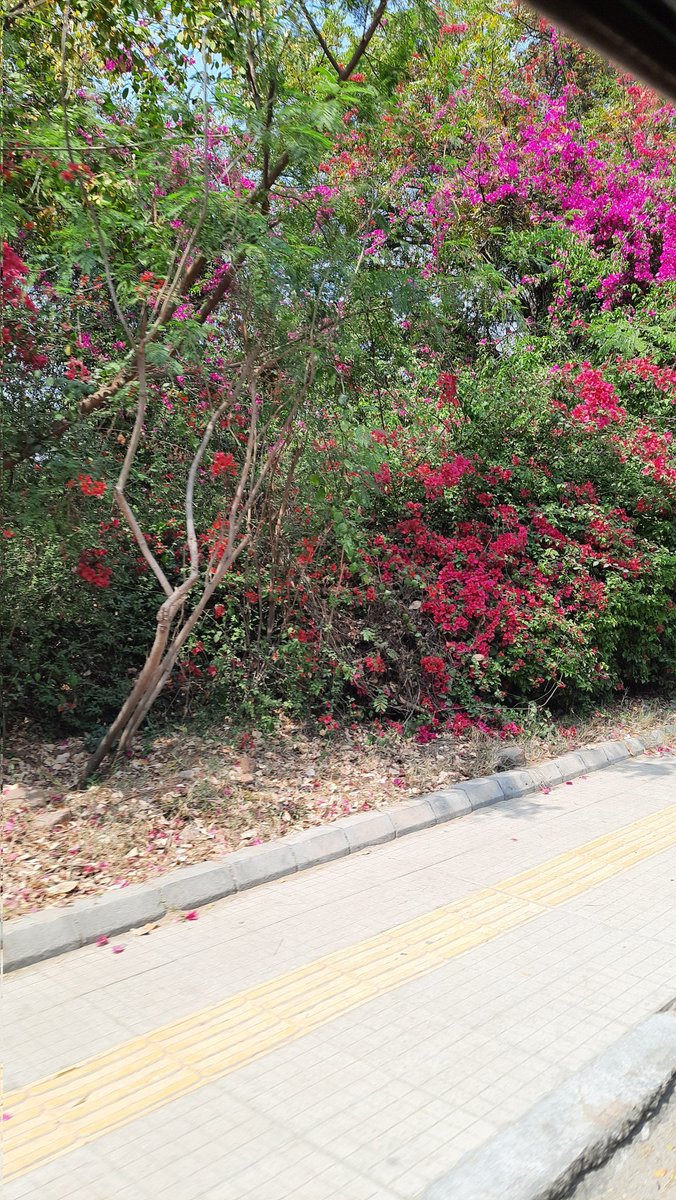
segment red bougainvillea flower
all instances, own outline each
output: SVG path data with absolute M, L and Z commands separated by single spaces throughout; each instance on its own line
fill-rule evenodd
M 214 617 L 218 619 L 222 618 L 225 612 L 225 606 L 219 603 L 214 606 Z
M 3 310 L 3 322 L 0 335 L 6 354 L 13 354 L 23 363 L 32 368 L 45 366 L 48 360 L 46 355 L 37 353 L 31 327 L 34 323 L 37 310 L 36 305 L 24 286 L 29 267 L 7 243 L 3 241 L 2 258 L 2 268 L 0 272 L 0 300 Z
M 381 655 L 378 652 L 375 656 L 365 656 L 364 663 L 365 668 L 372 673 L 377 674 L 383 674 L 386 670 L 386 665 Z
M 106 556 L 107 550 L 100 548 L 90 548 L 82 551 L 79 563 L 76 568 L 76 572 L 80 578 L 96 587 L 104 589 L 109 587 L 112 574 L 112 569 L 101 562 L 102 558 Z
M 435 470 L 426 462 L 417 468 L 417 473 L 422 480 L 425 491 L 428 498 L 438 498 L 445 490 L 457 485 L 464 476 L 473 472 L 472 462 L 462 455 L 458 454 L 444 462 Z
M 88 496 L 100 497 L 105 493 L 107 484 L 103 481 L 93 480 L 90 474 L 79 474 L 76 480 L 68 480 L 66 486 L 69 489 L 78 486 L 83 495 Z
M 416 743 L 420 745 L 425 745 L 437 739 L 438 733 L 428 725 L 422 725 L 417 731 L 415 739 Z
M 388 487 L 392 481 L 391 469 L 388 463 L 383 463 L 379 469 L 375 472 L 373 477 L 375 482 L 381 486 Z
M 447 690 L 448 686 L 449 678 L 445 663 L 439 656 L 424 656 L 421 660 L 421 665 L 424 672 L 431 677 L 430 680 L 437 691 L 443 692 Z
M 224 474 L 229 475 L 233 475 L 237 473 L 237 464 L 232 454 L 219 451 L 215 453 L 211 468 L 211 474 L 213 479 Z
M 613 386 L 603 378 L 602 373 L 585 362 L 573 381 L 582 401 L 571 410 L 571 417 L 584 425 L 595 425 L 599 430 L 611 423 L 622 423 L 626 416 L 626 410 L 619 404 L 619 400 Z
M 457 407 L 457 375 L 450 372 L 443 372 L 437 377 L 437 382 L 442 400 L 449 406 L 453 407 Z
M 73 181 L 78 175 L 83 176 L 86 178 L 91 178 L 93 174 L 92 170 L 86 164 L 69 162 L 66 168 L 59 172 L 60 177 L 69 182 Z
M 69 380 L 87 380 L 90 375 L 90 371 L 80 359 L 71 359 L 65 372 L 66 376 Z
M 331 730 L 335 731 L 339 729 L 339 725 L 331 712 L 329 712 L 318 717 L 318 723 L 324 726 L 327 730 Z

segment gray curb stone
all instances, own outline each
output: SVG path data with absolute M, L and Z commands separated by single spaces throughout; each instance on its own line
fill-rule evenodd
M 599 744 L 599 749 L 603 750 L 609 762 L 611 763 L 625 759 L 629 757 L 629 751 L 623 741 L 605 741 Z
M 372 810 L 341 819 L 329 825 L 307 829 L 272 842 L 233 853 L 220 859 L 178 869 L 147 883 L 113 891 L 97 898 L 79 900 L 67 908 L 51 909 L 3 923 L 2 936 L 3 969 L 7 972 L 91 943 L 100 935 L 112 936 L 159 919 L 169 911 L 195 908 L 244 890 L 453 819 L 495 804 L 562 783 L 667 742 L 670 736 L 676 737 L 676 723 L 621 741 L 607 742 L 564 755 L 528 770 L 516 770 L 465 781 L 452 788 L 421 796 L 385 810 Z
M 605 750 L 599 744 L 582 749 L 577 752 L 585 765 L 585 770 L 596 770 L 601 769 L 607 765 L 609 760 Z
M 3 954 L 5 971 L 45 959 L 78 948 L 82 943 L 80 932 L 69 910 L 48 911 L 41 913 L 31 914 L 8 923 L 3 930 Z
M 282 839 L 230 854 L 226 860 L 234 878 L 237 891 L 241 891 L 265 882 L 297 872 L 297 863 L 292 850 Z
M 376 810 L 372 810 L 340 819 L 334 823 L 339 830 L 345 833 L 350 852 L 354 853 L 362 849 L 384 843 L 395 838 L 395 828 L 388 812 Z
M 560 772 L 563 780 L 568 781 L 577 778 L 585 773 L 587 769 L 580 752 L 572 751 L 553 760 L 553 763 Z
M 234 875 L 227 862 L 208 862 L 177 869 L 160 877 L 157 882 L 158 897 L 162 907 L 162 915 L 169 909 L 190 909 L 237 892 L 237 886 Z
M 469 813 L 473 810 L 471 804 L 465 793 L 455 789 L 451 789 L 428 794 L 423 798 L 430 806 L 436 822 L 444 822 Z
M 405 834 L 427 828 L 436 823 L 437 819 L 430 802 L 425 798 L 419 798 L 390 809 L 387 814 L 394 828 L 396 838 Z
M 564 776 L 556 761 L 552 760 L 538 765 L 532 768 L 530 773 L 538 782 L 538 787 L 552 787 L 560 785 L 564 782 Z
M 311 866 L 331 861 L 349 854 L 350 849 L 345 832 L 329 825 L 324 827 L 309 828 L 290 835 L 285 839 L 290 846 L 299 871 Z
M 497 780 L 505 799 L 511 799 L 534 792 L 541 786 L 537 777 L 533 771 L 522 769 L 515 769 L 506 772 L 502 772 L 497 775 Z
M 473 811 L 494 803 L 505 798 L 499 780 L 500 776 L 496 773 L 492 775 L 464 781 L 457 785 L 456 790 L 463 792 L 469 801 Z
M 531 1109 L 524 1117 L 493 1137 L 425 1191 L 423 1200 L 557 1200 L 568 1192 L 584 1173 L 603 1162 L 657 1105 L 676 1079 L 676 1012 L 661 1012 L 647 1019 Z
M 91 942 L 101 935 L 114 935 L 159 919 L 164 915 L 165 908 L 160 899 L 157 881 L 150 885 L 141 884 L 109 892 L 91 900 L 79 900 L 67 911 L 72 918 L 80 935 L 80 945 Z

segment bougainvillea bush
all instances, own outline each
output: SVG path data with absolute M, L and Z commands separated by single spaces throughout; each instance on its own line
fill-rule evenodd
M 16 120 L 3 162 L 8 214 L 2 292 L 7 404 L 4 428 L 2 670 L 8 715 L 96 734 L 121 711 L 101 752 L 127 743 L 154 704 L 159 719 L 206 709 L 260 725 L 288 712 L 332 728 L 344 721 L 409 727 L 421 742 L 470 725 L 514 733 L 528 705 L 559 710 L 626 690 L 671 689 L 676 658 L 676 459 L 673 436 L 676 395 L 676 133 L 674 108 L 516 5 L 386 6 L 243 10 L 230 20 L 177 4 L 174 13 L 124 4 L 113 15 L 85 5 L 77 22 L 57 4 L 43 5 L 39 53 L 33 16 L 7 22 L 8 105 Z

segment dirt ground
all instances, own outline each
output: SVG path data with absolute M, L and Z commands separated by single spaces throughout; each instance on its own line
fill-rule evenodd
M 81 739 L 72 738 L 56 743 L 43 740 L 28 727 L 9 738 L 4 752 L 1 827 L 4 874 L 4 914 L 7 918 L 138 882 L 163 872 L 370 808 L 380 808 L 494 770 L 496 754 L 509 743 L 477 732 L 461 739 L 445 735 L 422 747 L 409 736 L 360 728 L 326 734 L 285 724 L 273 736 L 255 732 L 237 737 L 221 726 L 198 733 L 182 727 L 143 740 L 134 756 L 115 764 L 107 776 L 83 788 L 78 783 L 87 755 Z M 518 740 L 530 765 L 574 747 L 644 729 L 673 718 L 674 705 L 634 702 L 600 710 L 584 721 L 536 725 Z

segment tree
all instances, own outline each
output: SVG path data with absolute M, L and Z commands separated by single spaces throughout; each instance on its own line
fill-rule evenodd
M 339 63 L 316 19 L 303 5 L 300 12 L 308 27 L 290 53 L 289 42 L 299 31 L 298 18 L 274 5 L 230 11 L 225 18 L 184 7 L 169 14 L 133 7 L 101 22 L 97 7 L 77 10 L 85 25 L 76 32 L 71 3 L 62 11 L 59 55 L 53 40 L 44 57 L 60 121 L 37 117 L 35 94 L 8 155 L 7 175 L 13 184 L 15 221 L 23 219 L 50 269 L 56 247 L 63 251 L 57 284 L 42 280 L 42 298 L 65 310 L 94 277 L 99 297 L 97 344 L 81 329 L 77 342 L 105 361 L 103 380 L 90 387 L 91 370 L 65 346 L 73 407 L 80 420 L 124 402 L 131 430 L 113 495 L 123 518 L 167 597 L 158 613 L 156 639 L 129 698 L 89 764 L 92 771 L 116 744 L 124 747 L 167 680 L 180 649 L 217 585 L 255 535 L 255 509 L 269 474 L 280 471 L 280 458 L 313 385 L 315 346 L 334 331 L 338 309 L 346 305 L 348 280 L 361 258 L 356 223 L 329 231 L 319 189 L 307 188 L 307 180 L 361 90 L 349 78 L 378 33 L 387 2 L 380 0 L 373 13 L 364 9 L 361 33 L 340 27 L 334 45 L 347 50 L 347 65 Z M 148 366 L 154 381 L 168 372 L 189 374 L 203 382 L 207 418 L 187 473 L 185 513 L 189 561 L 183 576 L 171 583 L 150 549 L 127 496 L 149 405 Z M 194 494 L 197 474 L 214 432 L 226 426 L 231 409 L 243 410 L 247 433 L 234 436 L 242 458 L 225 452 L 237 481 L 218 520 L 224 530 L 206 558 L 195 529 Z M 43 422 L 51 407 L 50 385 L 33 388 L 39 416 L 6 452 L 5 469 L 38 454 L 71 429 L 71 410 Z M 31 8 L 14 10 L 8 18 L 14 67 L 21 69 L 33 32 L 21 44 L 20 32 L 36 18 Z M 34 221 L 31 212 L 42 200 L 43 169 L 58 172 L 48 205 L 56 221 Z M 352 235 L 353 251 L 338 261 L 332 250 L 337 235 Z M 220 352 L 218 372 L 204 373 L 205 348 Z M 200 599 L 186 615 L 186 597 L 205 571 Z M 198 24 L 200 71 L 190 52 Z M 100 69 L 111 81 L 87 92 Z M 298 84 L 302 66 L 311 73 L 304 89 Z M 37 171 L 27 195 L 24 187 L 31 167 Z M 116 363 L 110 351 L 125 348 L 124 358 Z M 291 361 L 306 358 L 300 376 Z M 63 164 L 52 157 L 58 138 Z M 37 370 L 47 364 L 33 355 Z

